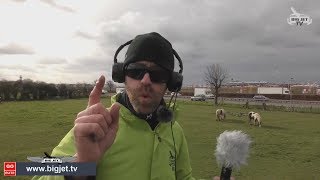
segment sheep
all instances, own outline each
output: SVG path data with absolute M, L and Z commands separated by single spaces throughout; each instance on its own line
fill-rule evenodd
M 224 109 L 217 109 L 216 112 L 216 119 L 217 117 L 216 121 L 221 121 L 225 119 L 226 118 L 226 114 Z
M 252 111 L 251 110 L 248 114 L 249 120 L 248 118 L 249 121 L 248 122 L 251 126 L 251 122 L 254 120 L 253 115 L 254 114 L 256 113 Z
M 259 113 L 253 112 L 252 111 L 248 113 L 249 119 L 249 124 L 252 125 L 251 121 L 252 123 L 252 120 L 254 125 L 259 125 L 257 126 L 261 127 L 262 121 L 262 119 Z
M 259 113 L 254 113 L 256 114 L 253 114 L 254 122 L 254 124 L 255 126 L 257 121 L 257 125 L 260 127 L 261 127 L 262 121 L 262 119 Z

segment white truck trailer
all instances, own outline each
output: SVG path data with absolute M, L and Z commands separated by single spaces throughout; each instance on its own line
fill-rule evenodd
M 194 88 L 194 96 L 199 95 L 204 95 L 207 96 L 205 97 L 209 99 L 214 98 L 214 96 L 211 92 L 210 88 Z
M 199 95 L 205 95 L 208 88 L 194 88 L 194 96 Z
M 258 87 L 257 92 L 257 94 L 290 94 L 290 92 L 288 88 L 280 87 Z

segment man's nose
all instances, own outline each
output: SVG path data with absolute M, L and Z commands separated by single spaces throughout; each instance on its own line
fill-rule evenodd
M 151 81 L 149 73 L 145 73 L 142 79 L 141 78 L 141 83 L 145 85 L 152 84 L 152 81 Z

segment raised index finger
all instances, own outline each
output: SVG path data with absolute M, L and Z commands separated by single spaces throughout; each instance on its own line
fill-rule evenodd
M 90 94 L 88 102 L 88 107 L 89 107 L 100 102 L 100 100 L 102 92 L 105 82 L 105 78 L 103 75 L 101 76 L 100 77 L 96 83 L 96 84 Z

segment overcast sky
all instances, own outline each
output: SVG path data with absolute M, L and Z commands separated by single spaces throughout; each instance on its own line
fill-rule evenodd
M 20 76 L 37 81 L 43 81 L 53 83 L 68 83 L 87 82 L 91 83 L 102 74 L 110 80 L 114 53 L 120 45 L 140 34 L 157 31 L 169 40 L 182 59 L 184 67 L 184 85 L 199 84 L 203 83 L 203 76 L 206 66 L 216 63 L 223 65 L 229 71 L 230 79 L 245 81 L 287 82 L 292 78 L 298 82 L 320 82 L 320 1 L 316 0 L 223 0 L 130 0 L 79 0 L 75 1 L 55 0 L 0 0 L 0 79 L 17 80 Z M 290 7 L 294 7 L 297 12 L 309 16 L 312 20 L 312 24 L 299 26 L 288 24 L 287 19 L 292 13 Z M 117 59 L 123 61 L 123 51 Z

